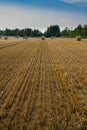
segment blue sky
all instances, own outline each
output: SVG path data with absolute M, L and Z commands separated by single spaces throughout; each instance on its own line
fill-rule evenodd
M 66 26 L 73 27 L 77 26 L 79 24 L 87 24 L 87 16 L 86 18 L 87 10 L 87 0 L 0 0 L 0 29 L 9 28 L 17 28 L 15 27 L 21 28 L 25 27 L 38 28 L 42 30 L 43 31 L 45 30 L 47 26 L 54 24 L 59 24 L 61 28 L 62 29 L 66 27 Z
M 58 9 L 70 11 L 75 11 L 73 12 L 77 11 L 81 12 L 82 10 L 82 12 L 87 13 L 87 0 L 0 0 L 0 3 L 9 4 L 21 5 L 29 7 L 30 6 L 40 8 L 47 9 L 51 9 L 58 10 Z

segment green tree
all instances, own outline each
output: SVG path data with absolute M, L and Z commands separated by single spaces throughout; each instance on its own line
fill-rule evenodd
M 67 37 L 71 37 L 72 32 L 70 31 L 68 27 L 67 27 L 61 32 L 61 36 Z
M 48 27 L 46 32 L 43 34 L 47 37 L 52 37 L 50 36 L 59 37 L 60 35 L 60 27 L 57 25 L 53 25 L 49 27 Z
M 7 28 L 5 30 L 5 34 L 6 36 L 10 36 L 11 34 L 11 30 Z
M 87 25 L 84 25 L 83 28 L 82 34 L 84 38 L 87 38 Z
M 4 31 L 2 30 L 0 30 L 0 36 L 4 36 Z
M 43 35 L 39 30 L 35 29 L 31 31 L 30 34 L 31 37 L 38 37 Z
M 83 31 L 82 25 L 78 25 L 76 29 L 75 27 L 76 35 L 77 36 L 78 35 L 82 36 L 82 29 Z

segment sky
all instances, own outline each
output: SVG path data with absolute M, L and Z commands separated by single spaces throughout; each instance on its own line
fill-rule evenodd
M 22 29 L 23 28 L 27 28 L 38 29 L 44 32 L 47 28 L 48 26 L 57 24 L 59 25 L 61 30 L 65 28 L 65 27 L 74 28 L 79 24 L 83 24 L 81 25 L 87 24 L 87 0 L 0 0 L 0 29 L 10 28 L 11 29 L 18 28 Z

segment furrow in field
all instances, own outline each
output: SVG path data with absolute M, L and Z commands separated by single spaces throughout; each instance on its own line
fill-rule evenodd
M 6 93 L 8 89 L 10 91 L 11 91 L 12 86 L 11 84 L 8 88 L 7 86 L 9 85 L 5 86 L 7 87 L 7 90 L 4 91 L 5 92 L 6 91 Z M 17 75 L 16 73 L 14 79 L 13 78 L 11 82 L 13 82 L 14 84 L 15 80 L 13 80 L 17 77 Z M 4 95 L 3 90 L 2 92 L 3 95 L 2 98 Z M 27 64 L 24 64 L 24 68 L 25 66 Z M 20 74 L 20 72 L 18 73 L 19 74 Z M 19 70 L 21 71 L 21 69 Z M 10 87 L 11 85 L 11 89 Z M 22 58 L 23 58 L 23 57 L 22 56 Z M 19 76 L 19 77 L 20 77 L 21 76 Z M 9 82 L 9 84 L 10 84 L 10 83 Z M 15 87 L 14 86 L 14 88 L 15 88 Z M 8 95 L 9 95 L 9 94 L 8 93 Z
M 81 108 L 80 104 L 79 104 L 77 99 L 76 96 L 78 92 L 78 90 L 76 90 L 76 86 L 78 85 L 77 83 L 79 82 L 77 82 L 73 79 L 74 80 L 72 84 L 74 86 L 71 86 L 70 82 L 70 78 L 68 73 L 67 72 L 68 69 L 69 71 L 69 67 L 72 67 L 67 64 L 67 68 L 66 70 L 66 66 L 64 66 L 64 64 L 60 66 L 56 64 L 54 64 L 53 67 L 51 68 L 56 68 L 56 69 L 58 72 L 60 76 L 60 77 L 55 76 L 59 79 L 60 79 L 61 83 L 61 87 L 63 86 L 62 90 L 65 90 L 63 91 L 65 92 L 62 91 L 62 94 L 64 93 L 65 97 L 64 95 L 63 98 L 64 96 L 63 100 L 64 98 L 66 102 L 67 101 L 69 102 L 67 103 L 71 105 L 69 107 L 67 106 L 69 109 L 67 112 L 67 113 L 66 112 L 67 118 L 68 116 L 69 115 L 69 117 L 71 121 L 70 122 L 69 120 L 69 128 L 74 126 L 75 128 L 76 126 L 75 127 L 73 123 L 73 125 L 71 124 L 70 123 L 71 122 L 72 122 L 72 119 L 74 122 L 74 117 L 76 117 L 76 121 L 80 120 L 81 118 L 81 116 L 80 116 L 82 108 Z M 52 50 L 55 48 L 50 48 L 52 49 L 50 53 L 51 54 L 53 55 L 50 56 L 53 56 L 52 62 L 54 59 L 54 63 L 56 62 L 55 61 L 58 57 L 59 59 L 58 55 L 55 55 L 58 54 L 58 50 L 57 49 L 57 53 L 55 53 L 55 50 Z M 73 115 L 70 117 L 70 113 Z M 66 101 L 66 97 L 67 97 L 68 101 L 67 99 Z M 69 114 L 68 115 L 67 115 L 67 114 L 68 112 Z M 56 71 L 55 74 L 57 74 Z M 87 119 L 85 118 L 84 118 L 85 120 Z M 53 52 L 53 54 L 51 53 Z M 69 60 L 68 62 L 70 62 Z M 74 76 L 73 78 L 75 78 Z M 72 91 L 71 89 L 72 87 Z M 67 56 L 68 58 L 68 55 Z M 68 127 L 67 128 L 68 130 Z
M 6 63 L 7 65 L 6 65 L 4 70 L 4 67 L 2 72 L 3 72 L 2 80 L 0 81 L 0 85 L 1 85 L 0 89 L 3 93 L 2 89 L 4 89 L 5 90 L 7 85 L 11 79 L 15 76 L 16 76 L 16 73 L 18 73 L 22 65 L 26 65 L 23 63 L 27 63 L 25 62 L 25 58 L 27 58 L 26 54 L 27 56 L 27 52 L 30 54 L 28 54 L 31 58 L 32 54 L 31 52 L 33 51 L 35 45 L 36 47 L 36 44 L 32 45 L 34 46 L 30 45 L 30 47 L 27 42 L 27 44 L 29 47 L 25 46 L 24 48 L 24 46 L 22 47 L 23 49 L 17 52 L 19 53 L 16 53 L 16 57 L 14 52 L 14 54 L 11 58 L 11 60 L 8 56 L 8 62 Z M 23 50 L 23 54 L 21 54 L 22 52 Z M 15 56 L 15 57 L 14 59 L 13 56 Z M 9 67 L 6 66 L 8 65 Z M 10 64 L 12 65 L 9 65 Z

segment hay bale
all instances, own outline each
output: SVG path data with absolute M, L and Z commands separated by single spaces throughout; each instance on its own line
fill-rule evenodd
M 55 37 L 51 36 L 51 40 L 52 39 Z
M 81 41 L 81 36 L 76 36 L 77 41 Z
M 24 37 L 22 38 L 24 39 L 28 39 L 28 37 L 26 36 Z
M 41 39 L 44 40 L 45 40 L 45 36 L 42 36 Z
M 28 39 L 27 35 L 25 38 L 26 39 Z
M 7 38 L 9 37 L 4 37 L 5 40 L 9 39 Z

